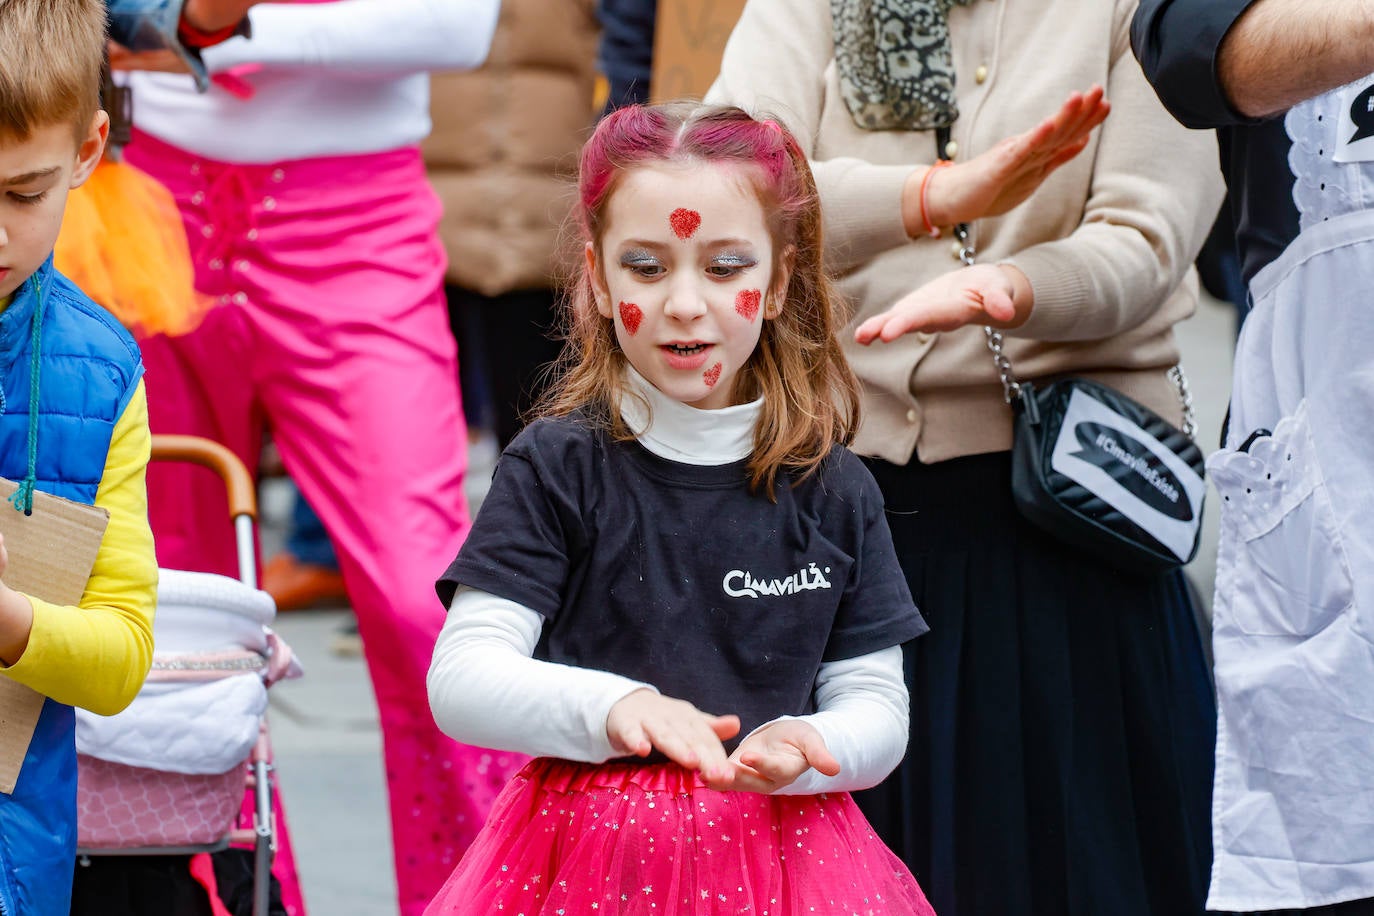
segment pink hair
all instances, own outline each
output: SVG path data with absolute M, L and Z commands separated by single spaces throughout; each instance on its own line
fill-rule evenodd
M 619 109 L 604 118 L 581 152 L 579 186 L 579 224 L 587 239 L 598 243 L 606 203 L 618 179 L 631 168 L 657 162 L 705 162 L 754 166 L 761 180 L 758 191 L 768 213 L 777 249 L 796 242 L 787 229 L 805 209 L 817 206 L 814 187 L 798 173 L 797 163 L 806 159 L 796 141 L 775 120 L 757 121 L 741 109 L 725 107 L 695 108 L 680 104 L 656 107 L 632 106 Z
M 735 381 L 737 403 L 762 396 L 764 403 L 755 431 L 755 450 L 750 460 L 752 484 L 769 492 L 784 471 L 803 477 L 817 469 L 833 446 L 851 442 L 859 415 L 858 384 L 839 349 L 837 299 L 824 272 L 819 195 L 804 151 L 777 121 L 759 121 L 737 108 L 676 105 L 622 108 L 603 119 L 581 153 L 577 221 L 585 240 L 599 248 L 608 202 L 621 178 L 635 168 L 662 162 L 704 163 L 739 167 L 755 188 L 774 243 L 774 277 L 786 263 L 787 289 L 767 291 L 777 306 L 763 324 L 758 347 Z M 545 416 L 588 415 L 619 439 L 632 437 L 616 407 L 624 393 L 624 355 L 618 345 L 612 320 L 601 316 L 594 302 L 593 280 L 584 263 L 570 291 L 566 345 L 555 379 L 537 412 Z

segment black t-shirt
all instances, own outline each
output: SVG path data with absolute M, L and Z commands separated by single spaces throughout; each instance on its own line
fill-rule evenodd
M 654 685 L 662 694 L 690 701 L 705 712 L 740 715 L 743 734 L 776 716 L 812 713 L 815 677 L 822 662 L 857 657 L 901 643 L 926 632 L 896 558 L 877 485 L 861 462 L 845 448 L 835 448 L 818 472 L 796 486 L 781 478 L 773 490 L 777 502 L 748 491 L 746 463 L 698 467 L 659 458 L 635 442 L 618 442 L 572 418 L 535 421 L 506 449 L 467 541 L 436 587 L 447 607 L 459 583 L 524 605 L 546 618 L 535 658 L 612 672 Z

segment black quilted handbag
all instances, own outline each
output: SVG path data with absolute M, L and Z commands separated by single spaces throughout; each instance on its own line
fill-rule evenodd
M 1015 504 L 1024 518 L 1048 533 L 1123 570 L 1149 574 L 1166 572 L 1192 560 L 1198 550 L 1204 494 L 1204 457 L 1195 442 L 1192 404 L 1183 370 L 1177 365 L 1169 373 L 1179 392 L 1184 414 L 1184 429 L 1177 428 L 1149 408 L 1108 386 L 1086 378 L 1060 378 L 1040 388 L 1017 379 L 1003 349 L 1003 335 L 989 327 L 983 328 L 1014 419 L 1011 481 Z M 961 258 L 967 266 L 975 263 L 966 225 L 955 229 L 962 244 Z
M 1143 573 L 1159 573 L 1191 561 L 1198 548 L 1203 494 L 1204 457 L 1192 438 L 1148 408 L 1112 388 L 1087 379 L 1067 377 L 1040 388 L 1022 382 L 1013 400 L 1015 419 L 1012 464 L 1012 493 L 1019 513 L 1038 527 L 1118 568 Z

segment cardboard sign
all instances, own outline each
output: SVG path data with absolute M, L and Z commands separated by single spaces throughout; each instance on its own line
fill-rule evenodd
M 658 0 L 651 80 L 651 99 L 655 102 L 684 98 L 700 99 L 718 75 L 725 45 L 745 5 L 745 0 Z
M 9 561 L 2 581 L 11 588 L 53 604 L 71 606 L 80 604 L 108 521 L 108 510 L 75 502 L 41 492 L 34 492 L 33 515 L 25 516 L 7 501 L 17 488 L 15 483 L 0 477 L 0 528 Z M 0 675 L 0 791 L 9 794 L 13 792 L 45 699 L 42 694 Z

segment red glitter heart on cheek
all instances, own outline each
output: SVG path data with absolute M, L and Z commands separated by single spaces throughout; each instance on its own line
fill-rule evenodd
M 637 331 L 643 319 L 643 314 L 640 308 L 632 303 L 620 302 L 618 307 L 622 323 L 629 334 L 633 336 Z
M 757 290 L 744 290 L 738 293 L 735 303 L 735 311 L 751 323 L 759 313 L 761 301 L 761 292 Z
M 700 214 L 695 211 L 679 207 L 670 214 L 669 221 L 673 232 L 681 240 L 688 240 L 695 234 L 702 222 Z
M 714 387 L 717 383 L 722 373 L 723 364 L 718 362 L 705 372 L 703 378 L 708 387 Z

